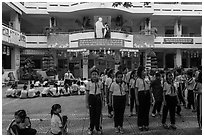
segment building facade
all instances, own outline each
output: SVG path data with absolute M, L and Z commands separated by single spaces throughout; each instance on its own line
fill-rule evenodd
M 65 3 L 55 2 L 3 2 L 2 7 L 2 64 L 5 71 L 17 71 L 21 65 L 21 61 L 31 57 L 35 64 L 35 69 L 42 70 L 46 70 L 50 62 L 56 65 L 60 79 L 68 68 L 76 77 L 82 77 L 86 78 L 89 76 L 88 69 L 95 65 L 102 71 L 106 68 L 116 68 L 120 65 L 133 69 L 140 65 L 148 66 L 149 53 L 153 51 L 156 55 L 157 63 L 157 68 L 173 68 L 181 66 L 185 68 L 195 67 L 201 65 L 202 55 L 202 2 L 140 2 L 132 3 L 132 7 L 127 8 L 122 6 L 113 7 L 113 3 L 87 2 L 72 3 L 70 2 Z M 101 18 L 102 28 L 98 30 L 100 22 L 98 18 Z

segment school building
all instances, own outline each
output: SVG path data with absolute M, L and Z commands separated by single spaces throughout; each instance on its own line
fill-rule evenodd
M 87 78 L 89 74 L 88 69 L 95 65 L 102 71 L 107 67 L 116 69 L 120 65 L 133 69 L 141 64 L 147 67 L 155 67 L 154 61 L 148 61 L 152 58 L 156 58 L 156 67 L 161 68 L 173 68 L 181 66 L 188 68 L 201 65 L 202 55 L 202 2 L 190 2 L 133 2 L 131 7 L 127 8 L 121 5 L 115 6 L 110 2 L 80 2 L 76 3 L 70 2 L 2 2 L 2 66 L 5 72 L 17 72 L 21 66 L 21 62 L 30 57 L 34 61 L 35 69 L 42 71 L 46 69 L 50 64 L 54 64 L 60 76 L 68 69 L 73 73 L 75 77 Z M 109 28 L 109 37 L 100 38 L 96 38 L 95 23 L 101 16 L 103 25 L 108 24 Z M 102 32 L 105 36 L 105 29 L 102 29 Z

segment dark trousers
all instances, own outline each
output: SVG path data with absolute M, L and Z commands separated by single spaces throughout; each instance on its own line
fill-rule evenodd
M 108 90 L 106 93 L 106 98 L 107 104 L 109 104 L 109 96 L 110 92 Z M 113 107 L 108 105 L 108 110 L 108 114 L 111 114 L 113 110 Z
M 181 87 L 181 83 L 179 88 L 178 86 L 178 97 L 180 102 L 178 103 L 182 103 L 184 106 L 186 104 L 184 98 Z
M 23 135 L 36 135 L 37 131 L 34 129 L 30 128 L 20 129 L 17 125 L 13 125 L 11 128 L 16 136 L 16 134 Z
M 115 125 L 114 126 L 116 127 L 121 126 L 119 127 L 123 127 L 124 114 L 126 103 L 126 95 L 124 96 L 113 96 L 113 103 L 114 117 L 114 121 Z
M 194 98 L 194 94 L 193 90 L 188 90 L 188 96 L 187 97 L 188 103 L 187 107 L 190 108 L 191 108 L 192 105 L 193 109 L 195 109 Z
M 164 124 L 166 123 L 167 116 L 169 111 L 170 115 L 170 118 L 171 124 L 175 124 L 175 113 L 177 102 L 177 98 L 176 96 L 172 96 L 166 95 L 165 97 L 166 103 L 167 104 L 163 106 L 162 122 L 162 124 Z
M 149 118 L 150 104 L 151 104 L 150 101 L 150 92 L 148 91 L 139 91 L 138 94 L 138 99 L 139 103 L 138 110 L 138 125 L 139 127 L 144 126 L 149 126 Z
M 152 113 L 155 114 L 156 114 L 156 110 L 158 114 L 159 112 L 160 114 L 162 103 L 162 101 L 155 101 L 155 103 L 153 107 Z
M 90 121 L 90 130 L 92 131 L 94 130 L 94 126 L 97 131 L 101 130 L 100 129 L 99 126 L 100 128 L 100 122 L 102 107 L 101 95 L 91 95 L 90 93 L 89 98 L 89 105 Z
M 202 124 L 202 113 L 201 115 L 202 111 L 202 107 L 200 102 L 201 100 L 200 101 L 201 97 L 199 97 L 203 95 L 199 94 L 197 96 L 197 117 L 198 123 L 201 128 Z
M 137 114 L 137 107 L 136 103 L 135 90 L 136 89 L 132 88 L 130 90 L 130 111 L 132 114 L 133 110 L 135 104 L 135 110 Z

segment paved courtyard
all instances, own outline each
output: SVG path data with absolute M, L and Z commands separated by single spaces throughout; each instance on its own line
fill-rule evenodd
M 86 135 L 89 124 L 88 110 L 85 107 L 85 97 L 84 95 L 53 98 L 42 98 L 42 97 L 31 99 L 11 99 L 5 97 L 5 92 L 6 88 L 3 88 L 2 93 L 2 134 L 5 135 L 6 133 L 6 129 L 8 125 L 13 118 L 14 112 L 19 109 L 26 109 L 27 113 L 31 120 L 32 127 L 36 129 L 39 135 L 44 135 L 49 134 L 50 124 L 50 114 L 51 106 L 56 103 L 61 104 L 62 108 L 62 115 L 67 115 L 69 120 L 69 134 L 74 135 Z M 183 118 L 176 117 L 176 124 L 178 129 L 174 131 L 175 130 L 168 130 L 164 129 L 161 125 L 161 118 L 158 117 L 154 118 L 150 116 L 150 130 L 146 131 L 140 132 L 137 127 L 137 116 L 128 117 L 129 111 L 129 106 L 127 106 L 125 111 L 124 128 L 126 135 L 131 135 L 135 134 L 140 135 L 202 135 L 202 131 L 198 129 L 198 126 L 196 117 L 196 113 L 194 113 L 189 110 L 183 109 L 182 112 Z M 105 135 L 115 135 L 113 124 L 113 119 L 108 118 L 107 113 L 107 105 L 103 109 L 103 121 L 102 125 L 103 127 L 103 131 Z M 169 119 L 166 120 L 169 122 Z

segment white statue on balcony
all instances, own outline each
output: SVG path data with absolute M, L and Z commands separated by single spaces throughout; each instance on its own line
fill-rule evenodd
M 99 17 L 97 22 L 95 23 L 96 33 L 96 38 L 103 38 L 103 29 L 105 28 L 103 24 L 102 19 L 103 18 Z

